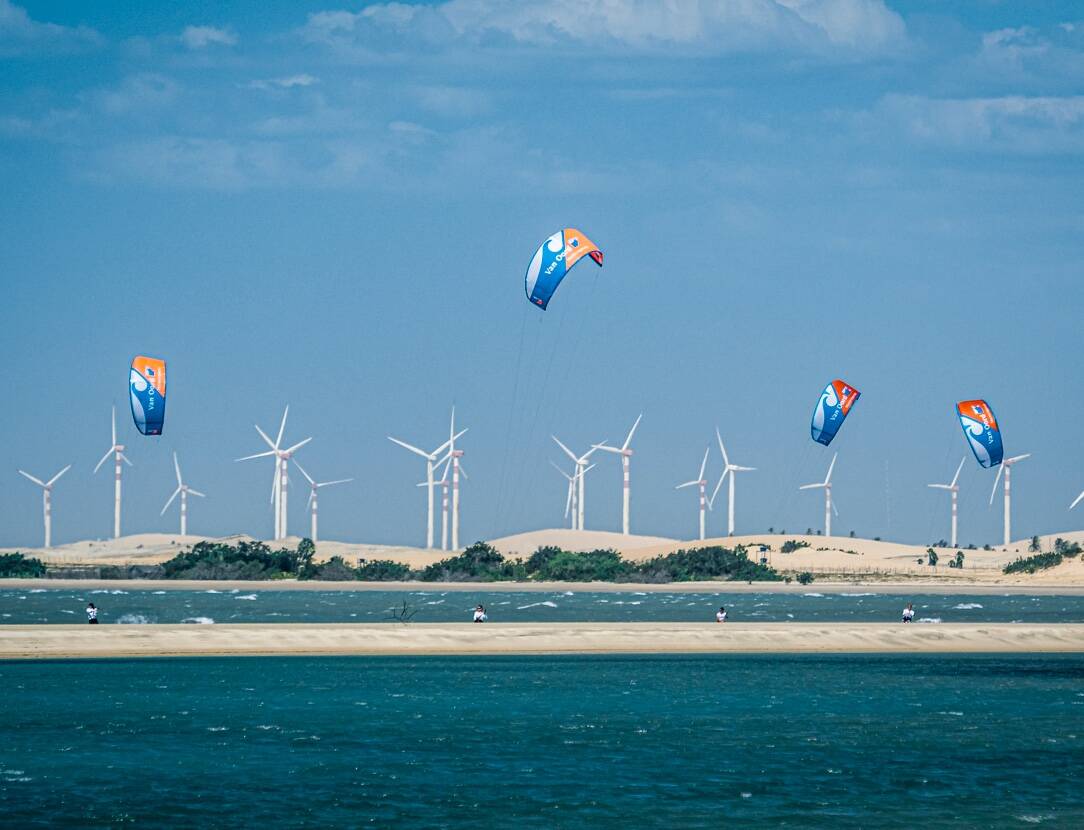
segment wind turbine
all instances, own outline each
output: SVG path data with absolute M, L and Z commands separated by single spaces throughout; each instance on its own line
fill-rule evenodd
M 642 418 L 642 412 L 637 418 L 630 430 L 623 444 L 619 448 L 604 444 L 595 445 L 592 449 L 598 449 L 620 455 L 621 459 L 623 476 L 622 514 L 622 532 L 625 536 L 630 534 L 630 460 L 633 452 L 629 447 L 633 436 Z
M 190 494 L 199 497 L 206 497 L 203 493 L 195 490 L 187 486 L 183 481 L 176 451 L 173 456 L 177 482 L 177 488 L 169 498 L 162 509 L 159 515 L 164 515 L 165 511 L 177 496 L 180 495 L 180 532 L 181 536 L 187 536 L 187 496 Z
M 1030 453 L 1004 459 L 998 470 L 990 496 L 990 505 L 992 506 L 999 480 L 1004 470 L 1004 546 L 1008 546 L 1011 542 L 1011 468 L 1016 463 L 1030 457 Z
M 724 461 L 724 470 L 709 501 L 709 508 L 712 506 L 725 477 L 729 474 L 730 478 L 728 492 L 728 536 L 734 535 L 735 523 L 735 472 L 753 471 L 757 469 L 731 464 L 718 428 L 716 428 L 717 439 Z
M 708 458 L 710 451 L 710 444 L 705 451 L 699 471 L 697 479 L 693 480 L 677 485 L 674 489 L 681 489 L 695 485 L 699 487 L 699 540 L 705 540 L 705 509 L 707 502 L 705 493 L 708 482 L 704 479 L 704 475 Z
M 566 500 L 566 505 L 564 514 L 565 518 L 569 517 L 571 510 L 571 529 L 577 529 L 577 511 L 576 484 L 578 479 L 582 477 L 585 473 L 597 465 L 591 464 L 580 472 L 575 472 L 572 476 L 565 472 L 557 465 L 551 461 L 551 465 L 568 481 L 568 490 Z
M 441 487 L 442 499 L 441 550 L 447 550 L 448 526 L 449 492 L 450 483 L 448 480 L 448 474 L 451 464 L 451 459 L 449 454 L 443 461 L 444 467 L 441 478 L 435 483 Z M 418 487 L 424 487 L 428 486 L 427 482 L 422 482 L 415 485 Z
M 122 491 L 121 482 L 121 461 L 132 467 L 131 461 L 123 454 L 124 446 L 117 443 L 115 405 L 112 410 L 112 444 L 95 467 L 93 472 L 96 473 L 110 456 L 110 454 L 114 454 L 115 464 L 114 532 L 114 538 L 120 538 L 121 496 Z
M 318 492 L 319 488 L 350 482 L 354 480 L 353 478 L 320 482 L 316 482 L 296 460 L 292 459 L 294 465 L 299 470 L 310 485 L 310 493 L 308 503 L 311 513 L 311 532 L 310 539 L 315 543 L 318 539 L 317 535 L 318 527 Z
M 957 546 L 957 519 L 958 511 L 957 506 L 959 487 L 957 483 L 959 476 L 967 457 L 964 457 L 960 463 L 950 484 L 928 484 L 927 486 L 931 488 L 946 490 L 951 493 L 951 539 L 950 546 L 954 548 Z
M 466 479 L 467 475 L 460 465 L 460 459 L 463 455 L 463 451 L 455 449 L 455 441 L 457 437 L 455 430 L 455 409 L 453 405 L 451 412 L 448 446 L 449 450 L 448 455 L 452 469 L 452 525 L 451 542 L 453 550 L 458 550 L 459 546 L 459 480 L 461 472 Z M 467 432 L 466 428 L 460 435 Z
M 830 463 L 825 480 L 823 482 L 804 485 L 800 486 L 799 490 L 823 488 L 825 492 L 825 537 L 831 536 L 831 516 L 834 511 L 838 517 L 838 512 L 832 499 L 831 492 L 831 476 L 838 453 L 835 453 Z
M 426 480 L 425 485 L 427 489 L 427 526 L 426 545 L 427 549 L 432 549 L 434 540 L 434 488 L 435 484 L 434 469 L 442 452 L 454 445 L 454 440 L 459 438 L 468 430 L 464 429 L 457 434 L 452 434 L 449 439 L 443 443 L 432 452 L 428 453 L 412 445 L 391 436 L 387 436 L 389 440 L 426 460 Z
M 584 476 L 586 472 L 586 463 L 589 457 L 601 446 L 605 443 L 604 441 L 592 446 L 590 450 L 581 456 L 577 457 L 555 436 L 551 436 L 558 445 L 575 464 L 575 477 L 578 481 L 578 493 L 576 499 L 576 520 L 575 529 L 584 530 L 585 500 L 585 491 Z
M 275 467 L 271 499 L 274 505 L 275 517 L 275 541 L 283 539 L 287 536 L 287 513 L 288 463 L 294 452 L 312 440 L 311 436 L 286 449 L 280 449 L 289 409 L 286 405 L 277 436 L 274 443 L 258 425 L 254 425 L 260 436 L 271 449 L 267 451 L 243 457 L 235 460 L 241 461 L 270 456 L 275 457 Z
M 60 477 L 69 470 L 72 465 L 70 463 L 47 482 L 43 482 L 39 479 L 20 469 L 17 471 L 22 475 L 43 489 L 44 544 L 45 549 L 51 548 L 51 493 L 53 486 Z

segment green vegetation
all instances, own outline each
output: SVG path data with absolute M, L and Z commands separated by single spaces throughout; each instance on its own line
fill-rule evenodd
M 321 563 L 314 562 L 315 544 L 304 538 L 295 550 L 285 548 L 273 550 L 262 542 L 241 541 L 234 544 L 203 542 L 159 565 L 103 566 L 86 575 L 109 579 L 143 578 L 209 580 L 269 580 L 273 579 L 456 582 L 550 581 L 662 583 L 707 580 L 777 581 L 783 577 L 764 563 L 751 560 L 743 546 L 733 549 L 716 546 L 680 550 L 640 563 L 628 561 L 612 548 L 575 553 L 555 547 L 541 547 L 526 559 L 509 559 L 485 542 L 477 542 L 458 554 L 417 570 L 391 560 L 359 561 L 355 568 L 339 555 Z M 0 558 L 0 575 L 45 576 L 45 566 L 36 560 L 25 560 L 17 553 Z
M 808 585 L 814 582 L 815 578 L 811 572 L 806 571 L 798 574 L 796 578 L 798 583 L 802 585 Z
M 1010 563 L 1003 568 L 1003 573 L 1007 574 L 1018 573 L 1025 573 L 1032 574 L 1038 571 L 1055 567 L 1063 562 L 1065 557 L 1061 553 L 1055 552 L 1037 553 L 1028 557 L 1021 557 Z
M 1034 535 L 1031 540 L 1028 548 L 1029 552 L 1037 553 L 1041 551 L 1041 545 L 1039 535 Z
M 0 554 L 0 578 L 35 578 L 44 577 L 46 572 L 46 565 L 38 558 L 28 558 L 19 552 L 6 554 Z
M 1054 549 L 1055 553 L 1061 554 L 1064 558 L 1073 558 L 1081 554 L 1082 550 L 1081 545 L 1075 542 L 1071 543 L 1063 539 L 1059 538 L 1055 540 Z
M 810 546 L 808 542 L 792 540 L 787 540 L 781 547 L 781 553 L 790 553 Z

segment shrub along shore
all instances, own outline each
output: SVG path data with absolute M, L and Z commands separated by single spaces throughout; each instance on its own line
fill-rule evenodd
M 79 577 L 102 579 L 259 580 L 289 579 L 339 581 L 504 582 L 558 581 L 583 582 L 587 581 L 661 583 L 705 580 L 780 581 L 784 578 L 770 567 L 750 560 L 742 545 L 733 549 L 713 546 L 681 550 L 642 562 L 631 562 L 612 549 L 573 553 L 556 547 L 541 547 L 527 558 L 508 558 L 485 542 L 476 542 L 459 554 L 416 570 L 395 561 L 358 559 L 355 566 L 338 556 L 321 563 L 314 562 L 315 544 L 303 538 L 296 549 L 282 548 L 273 550 L 263 542 L 216 543 L 203 541 L 168 561 L 155 565 L 110 565 L 76 570 L 62 566 L 54 567 L 17 553 L 0 558 L 0 577 Z

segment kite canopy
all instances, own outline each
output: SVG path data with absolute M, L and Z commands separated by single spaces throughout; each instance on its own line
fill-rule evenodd
M 826 446 L 830 444 L 854 404 L 860 396 L 860 392 L 842 380 L 836 379 L 827 385 L 821 394 L 813 413 L 811 424 L 811 435 L 814 440 Z
M 537 249 L 527 269 L 525 281 L 526 294 L 530 302 L 545 310 L 551 298 L 563 279 L 575 264 L 587 254 L 600 268 L 603 263 L 603 253 L 580 231 L 574 228 L 565 228 L 553 234 Z
M 133 419 L 139 432 L 144 435 L 161 435 L 164 423 L 166 398 L 166 365 L 164 360 L 145 356 L 135 356 L 132 361 L 130 372 L 130 396 Z
M 1001 464 L 1003 457 L 1003 446 L 1001 434 L 993 410 L 985 400 L 978 399 L 957 402 L 956 411 L 966 438 L 977 460 L 982 467 L 989 468 Z

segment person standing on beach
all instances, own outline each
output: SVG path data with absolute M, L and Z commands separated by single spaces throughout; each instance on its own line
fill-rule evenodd
M 727 613 L 725 607 L 720 607 L 719 611 L 716 614 L 716 623 L 725 623 L 727 620 Z
M 98 610 L 93 602 L 89 602 L 86 608 L 86 613 L 88 617 L 88 624 L 98 624 Z
M 902 623 L 909 623 L 913 622 L 914 614 L 915 614 L 912 603 L 908 603 L 902 613 Z
M 488 618 L 484 606 L 479 603 L 474 610 L 473 621 L 475 623 L 484 623 Z

